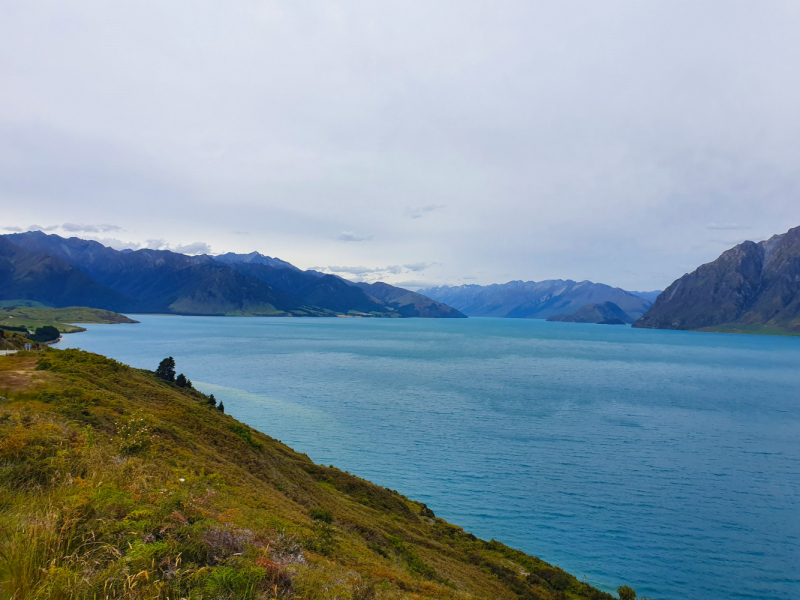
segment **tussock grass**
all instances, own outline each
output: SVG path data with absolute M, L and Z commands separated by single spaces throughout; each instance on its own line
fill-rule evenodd
M 8 400 L 0 402 L 0 599 L 260 599 L 367 600 L 404 598 L 499 599 L 606 599 L 611 598 L 542 561 L 495 542 L 485 542 L 438 518 L 424 505 L 339 470 L 314 464 L 304 455 L 210 407 L 204 394 L 162 381 L 149 372 L 133 369 L 110 359 L 79 351 L 49 349 L 35 356 L 27 353 L 0 358 L 0 386 Z

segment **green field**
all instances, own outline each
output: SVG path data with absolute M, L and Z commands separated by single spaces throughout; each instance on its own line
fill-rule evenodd
M 135 321 L 117 313 L 105 310 L 82 307 L 53 308 L 38 306 L 20 306 L 18 301 L 15 306 L 0 307 L 0 327 L 24 327 L 31 331 L 47 325 L 56 327 L 62 333 L 72 333 L 86 330 L 81 327 L 72 325 L 76 323 L 101 323 L 105 324 L 126 323 L 137 323 Z
M 213 407 L 206 395 L 103 357 L 76 350 L 47 350 L 0 357 L 0 556 L 0 599 L 224 599 L 393 600 L 397 599 L 508 600 L 613 600 L 612 596 L 585 584 L 561 569 L 494 541 L 483 541 L 436 516 L 425 505 L 335 468 L 318 465 L 280 442 L 248 427 Z

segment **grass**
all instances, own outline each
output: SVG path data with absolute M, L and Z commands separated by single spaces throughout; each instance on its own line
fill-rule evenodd
M 76 350 L 47 350 L 0 357 L 0 422 L 0 598 L 5 600 L 40 599 L 254 599 L 365 600 L 410 598 L 563 600 L 572 599 L 608 600 L 612 597 L 583 583 L 562 570 L 495 541 L 484 541 L 436 517 L 425 505 L 337 469 L 314 464 L 308 457 L 210 407 L 203 393 L 158 380 L 152 372 L 134 369 L 105 357 Z
M 123 315 L 109 311 L 85 307 L 51 308 L 39 306 L 15 306 L 0 307 L 0 326 L 15 327 L 24 327 L 32 331 L 40 327 L 49 325 L 55 327 L 62 333 L 72 333 L 86 330 L 73 324 L 75 323 L 101 323 L 105 324 L 124 323 L 137 323 Z

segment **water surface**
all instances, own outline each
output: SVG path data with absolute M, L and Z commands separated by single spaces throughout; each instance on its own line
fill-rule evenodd
M 320 462 L 338 467 L 427 503 L 438 515 L 486 539 L 494 538 L 558 565 L 606 591 L 625 583 L 653 599 L 784 599 L 800 597 L 800 338 L 690 333 L 512 319 L 431 320 L 223 318 L 205 317 L 139 316 L 140 325 L 88 325 L 88 332 L 66 336 L 62 346 L 80 347 L 150 370 L 170 354 L 196 387 L 224 401 L 227 412 Z

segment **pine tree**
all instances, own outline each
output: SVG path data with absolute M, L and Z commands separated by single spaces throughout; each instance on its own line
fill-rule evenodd
M 223 413 L 224 413 L 224 405 L 221 401 L 217 407 L 217 411 L 218 410 Z
M 184 374 L 182 373 L 175 378 L 175 382 L 177 386 L 182 388 L 189 387 L 188 385 L 188 381 Z
M 208 399 L 208 404 L 213 407 L 216 407 L 216 401 L 217 403 L 215 396 L 212 394 L 211 394 Z
M 173 357 L 168 357 L 161 361 L 155 373 L 156 376 L 166 381 L 173 382 L 175 379 L 175 361 Z

